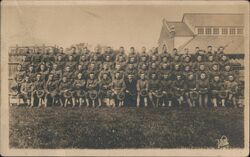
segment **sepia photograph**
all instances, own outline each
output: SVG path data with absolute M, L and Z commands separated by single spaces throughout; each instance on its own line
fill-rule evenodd
M 249 150 L 249 3 L 245 1 L 187 1 L 73 1 L 26 1 L 4 0 L 1 4 L 1 125 L 1 155 L 8 156 L 115 156 L 248 156 Z

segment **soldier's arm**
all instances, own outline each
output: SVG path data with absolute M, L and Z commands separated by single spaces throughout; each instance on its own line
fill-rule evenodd
M 138 80 L 136 86 L 137 91 L 139 92 L 140 91 L 140 87 L 139 83 L 140 85 L 140 80 Z

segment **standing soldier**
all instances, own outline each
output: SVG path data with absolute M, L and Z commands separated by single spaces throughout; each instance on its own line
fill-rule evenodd
M 37 74 L 35 70 L 33 65 L 30 65 L 26 74 L 28 75 L 31 82 L 34 82 L 36 79 L 36 74 Z
M 164 108 L 167 104 L 169 108 L 170 107 L 172 106 L 173 94 L 173 90 L 172 86 L 173 82 L 171 79 L 171 77 L 168 72 L 164 72 L 163 75 L 163 79 L 160 80 L 160 84 L 163 91 L 161 92 L 163 92 L 162 105 Z
M 48 79 L 48 80 L 45 84 L 45 94 L 46 92 L 45 97 L 45 107 L 48 106 L 48 102 L 51 98 L 52 100 L 52 105 L 56 104 L 58 100 L 58 89 L 59 81 L 54 81 L 53 76 L 53 74 L 49 74 Z
M 20 103 L 20 102 L 21 97 L 26 104 L 27 101 L 27 105 L 30 106 L 31 106 L 31 95 L 34 87 L 32 81 L 31 83 L 30 79 L 28 75 L 26 75 L 24 80 L 21 84 L 21 90 L 20 90 L 21 92 L 18 97 L 18 104 L 17 104 L 19 107 Z
M 111 56 L 108 54 L 103 56 L 105 57 L 104 60 L 103 64 L 106 64 L 110 70 L 114 68 L 114 63 L 111 59 Z M 102 68 L 101 66 L 100 68 Z
M 117 61 L 116 59 L 115 68 L 117 64 L 118 66 L 118 64 L 122 67 L 120 68 L 125 68 L 127 63 L 126 62 L 126 58 L 124 56 L 120 55 L 121 56 L 117 56 Z
M 218 102 L 219 98 L 221 98 L 222 106 L 223 107 L 225 107 L 225 98 L 221 97 L 220 96 L 220 92 L 222 92 L 223 88 L 223 83 L 220 79 L 220 76 L 218 75 L 214 75 L 213 79 L 210 85 L 211 95 L 211 96 L 213 107 L 217 107 L 218 106 Z
M 125 80 L 126 89 L 125 98 L 126 98 L 125 101 L 126 103 L 125 104 L 130 106 L 133 107 L 135 106 L 136 102 L 137 94 L 136 96 L 137 92 L 137 87 L 136 89 L 137 82 L 137 77 L 136 79 L 135 75 L 131 74 L 128 74 L 128 78 L 126 79 Z
M 87 107 L 89 107 L 90 103 L 89 104 L 89 99 L 93 100 L 92 101 L 92 107 L 93 107 L 97 106 L 95 104 L 96 99 L 99 99 L 97 98 L 98 96 L 98 78 L 97 80 L 94 72 L 90 72 L 89 75 L 89 79 L 87 80 L 86 87 L 88 91 L 88 97 L 86 99 Z M 99 105 L 98 107 L 102 106 L 101 105 L 101 103 L 99 100 Z
M 147 63 L 149 60 L 149 56 L 146 51 L 146 48 L 144 47 L 142 47 L 142 50 L 140 54 L 138 55 L 140 56 L 139 60 L 139 64 Z
M 160 73 L 159 69 L 158 64 L 157 64 L 154 62 L 150 64 L 149 71 L 150 74 L 153 73 L 159 74 Z
M 72 82 L 68 81 L 66 76 L 64 76 L 63 75 L 62 80 L 59 85 L 60 97 L 60 101 L 61 107 L 67 107 L 68 102 L 70 99 L 72 103 L 72 107 L 76 106 L 75 105 L 75 98 L 73 96 L 73 90 L 72 92 L 73 87 Z M 64 104 L 63 102 L 64 100 Z
M 200 94 L 199 95 L 199 106 L 202 107 L 207 107 L 208 101 L 208 91 L 210 87 L 209 79 L 207 77 L 206 73 L 202 73 L 199 75 L 199 79 L 197 83 L 197 89 L 198 89 Z
M 132 47 L 131 46 L 130 51 L 128 55 L 128 63 L 136 64 L 138 60 L 138 55 L 135 51 L 134 47 Z
M 111 97 L 111 84 L 112 82 L 110 73 L 106 72 L 103 72 L 101 76 L 100 74 L 99 81 L 100 79 L 99 86 L 99 98 L 100 100 L 98 101 L 105 102 L 106 105 L 110 107 L 111 105 L 112 107 L 111 99 L 110 101 Z M 114 105 L 113 107 L 115 107 Z
M 73 84 L 74 88 L 74 89 L 76 93 L 74 93 L 76 98 L 79 102 L 79 107 L 83 106 L 82 105 L 83 102 L 84 104 L 84 98 L 85 98 L 87 93 L 86 92 L 86 82 L 84 78 L 83 79 L 83 75 L 80 71 L 77 75 L 76 79 L 75 79 Z
M 190 108 L 191 107 L 195 107 L 196 105 L 196 101 L 197 101 L 199 97 L 199 93 L 197 92 L 196 85 L 197 87 L 196 82 L 196 76 L 195 78 L 194 73 L 189 73 L 191 74 L 187 75 L 187 79 L 186 79 L 184 84 L 185 88 L 185 94 L 187 102 Z
M 228 77 L 228 81 L 225 82 L 225 89 L 227 90 L 229 95 L 228 96 L 228 102 L 234 106 L 235 107 L 237 107 L 237 95 L 239 91 L 238 90 L 239 86 L 236 80 L 235 79 L 234 75 L 229 75 Z
M 134 64 L 128 64 L 128 65 L 125 71 L 125 76 L 128 77 L 130 75 L 134 75 L 132 76 L 137 77 L 137 71 L 138 73 L 136 66 L 135 68 Z
M 73 55 L 71 53 L 68 57 L 68 60 L 66 62 L 65 67 L 70 67 L 70 69 L 75 69 L 77 64 L 77 63 L 74 59 Z
M 42 101 L 44 100 L 45 94 L 44 85 L 45 87 L 45 80 L 42 80 L 41 74 L 39 72 L 36 76 L 36 81 L 34 83 L 34 88 L 32 93 L 31 102 L 31 107 L 35 106 L 34 105 L 35 98 L 38 98 L 38 107 L 41 107 L 42 105 Z
M 82 54 L 80 60 L 79 59 L 79 64 L 81 64 L 83 69 L 83 70 L 87 70 L 90 62 L 89 63 L 89 58 L 86 58 L 88 57 L 84 54 Z
M 145 73 L 140 73 L 140 78 L 137 82 L 137 88 L 136 86 L 137 92 L 137 107 L 139 107 L 141 103 L 141 99 L 145 100 L 144 101 L 144 106 L 147 107 L 148 105 L 148 98 L 147 100 L 148 94 L 148 80 L 146 78 Z
M 138 73 L 139 75 L 144 74 L 146 78 L 147 77 L 149 76 L 148 68 L 148 64 L 144 63 L 142 64 L 138 67 L 139 69 Z
M 179 106 L 183 105 L 184 97 L 184 84 L 185 86 L 184 82 L 185 83 L 183 78 L 182 76 L 184 75 L 178 74 L 174 75 L 176 76 L 176 80 L 174 82 L 173 86 L 174 90 L 174 94 L 177 101 L 179 105 Z
M 85 71 L 85 73 L 88 72 L 83 70 L 83 68 L 81 64 L 78 64 L 77 67 L 76 71 L 75 69 L 73 76 L 74 74 L 73 79 L 77 78 L 79 73 L 81 73 L 83 78 L 86 78 L 86 74 L 85 76 L 84 73 Z
M 28 59 L 27 55 L 26 54 L 22 56 L 21 63 L 19 64 L 21 64 L 24 71 L 27 71 L 30 65 L 31 65 L 31 61 L 29 60 Z
M 126 86 L 125 82 L 123 78 L 124 78 L 120 72 L 121 71 L 116 71 L 115 75 L 114 75 L 112 80 L 112 84 L 111 89 L 112 87 L 113 97 L 114 95 L 116 99 L 114 100 L 119 103 L 118 104 L 118 105 L 115 106 L 122 107 L 124 104 L 125 93 L 124 92 L 126 88 Z
M 125 52 L 124 47 L 121 46 L 119 49 L 119 51 L 116 56 L 116 60 L 115 58 L 116 62 L 119 60 L 121 61 L 121 60 L 125 60 L 126 62 L 127 56 Z M 121 59 L 121 58 L 122 58 L 123 59 Z
M 94 51 L 91 57 L 91 62 L 95 62 L 98 67 L 99 68 L 103 60 L 101 52 L 97 46 L 94 50 Z
M 41 56 L 39 48 L 34 48 L 34 53 L 32 57 L 32 62 L 36 71 L 38 70 L 36 69 L 38 69 L 40 64 L 42 61 L 42 54 Z
M 162 93 L 159 79 L 157 78 L 157 74 L 154 72 L 153 71 L 150 75 L 150 79 L 148 85 L 149 83 L 148 87 L 149 91 L 149 98 L 153 106 L 154 107 L 158 107 L 159 105 L 159 101 L 161 97 L 161 95 Z
M 64 69 L 65 65 L 65 61 L 63 60 L 63 56 L 60 54 L 59 54 L 56 59 L 55 62 L 57 65 L 59 69 Z
M 79 52 L 76 51 L 76 47 L 72 46 L 71 49 L 71 55 L 73 56 L 73 60 L 76 62 L 78 62 L 80 57 Z

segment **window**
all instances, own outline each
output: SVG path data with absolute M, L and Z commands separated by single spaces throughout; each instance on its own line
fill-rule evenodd
M 231 35 L 235 35 L 236 33 L 236 32 L 235 28 L 230 28 L 230 31 L 229 31 Z
M 198 28 L 198 34 L 204 34 L 204 28 Z
M 237 28 L 237 34 L 243 34 L 243 28 Z
M 219 28 L 213 28 L 213 34 L 218 35 L 219 33 Z
M 206 28 L 205 31 L 206 34 L 211 34 L 212 32 L 211 28 Z
M 228 34 L 228 28 L 222 28 L 222 34 L 224 35 Z

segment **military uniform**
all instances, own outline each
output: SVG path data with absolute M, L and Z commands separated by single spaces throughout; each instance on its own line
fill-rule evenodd
M 61 80 L 62 76 L 62 70 L 60 69 L 52 69 L 50 72 L 50 74 L 53 74 L 53 77 L 55 81 L 57 81 Z
M 23 83 L 22 81 L 21 88 L 21 93 L 19 94 L 19 98 L 23 98 L 26 102 L 27 99 L 31 99 L 31 95 L 34 87 L 32 82 L 28 81 L 29 82 L 25 81 Z
M 126 104 L 131 106 L 135 106 L 137 95 L 137 87 L 136 89 L 137 83 L 137 79 L 133 78 L 131 79 L 125 79 L 126 93 L 125 98 L 126 96 L 125 103 Z
M 77 78 L 78 79 L 75 79 L 73 84 L 74 88 L 74 92 L 77 92 L 74 94 L 78 97 L 81 97 L 81 91 L 84 91 L 85 93 L 86 89 L 86 80 L 85 79 L 81 79 Z

